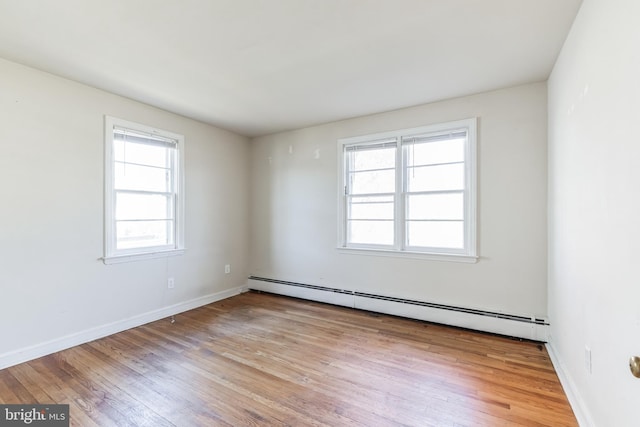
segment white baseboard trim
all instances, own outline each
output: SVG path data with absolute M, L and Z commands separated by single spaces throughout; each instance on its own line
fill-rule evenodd
M 596 425 L 574 382 L 568 374 L 564 364 L 560 359 L 554 347 L 552 342 L 546 343 L 546 348 L 558 377 L 578 422 L 581 427 L 595 427 Z
M 257 290 L 337 305 L 421 320 L 453 326 L 543 342 L 547 341 L 548 324 L 544 324 L 514 320 L 461 311 L 450 310 L 422 305 L 405 303 L 378 298 L 369 298 L 367 294 L 338 291 L 313 285 L 303 286 L 293 286 L 284 282 L 280 283 L 276 280 L 258 280 L 251 278 L 247 281 L 249 289 Z
M 5 353 L 0 355 L 0 370 L 9 367 L 60 351 L 101 338 L 174 315 L 249 291 L 246 285 L 211 294 L 134 316 L 129 318 L 51 340 L 46 342 Z

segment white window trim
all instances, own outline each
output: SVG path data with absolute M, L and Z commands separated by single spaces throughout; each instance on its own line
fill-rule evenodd
M 402 257 L 418 259 L 474 263 L 479 259 L 477 252 L 477 118 L 459 120 L 419 127 L 339 139 L 337 152 L 338 158 L 338 241 L 337 248 L 340 253 L 359 255 L 370 255 L 390 257 Z M 465 198 L 466 202 L 465 223 L 465 253 L 460 253 L 439 248 L 437 252 L 426 251 L 416 251 L 415 248 L 403 248 L 398 236 L 404 235 L 404 200 L 396 201 L 395 222 L 396 239 L 393 247 L 385 246 L 361 244 L 346 245 L 346 199 L 345 195 L 346 177 L 346 158 L 344 154 L 345 146 L 392 138 L 396 139 L 398 148 L 396 154 L 396 197 L 403 197 L 403 170 L 402 166 L 404 153 L 402 146 L 402 137 L 415 134 L 430 133 L 450 130 L 456 128 L 466 128 L 468 133 L 468 141 L 465 154 Z
M 105 159 L 104 166 L 104 237 L 104 255 L 102 259 L 105 264 L 114 264 L 183 255 L 185 251 L 184 235 L 185 227 L 185 196 L 184 173 L 184 150 L 185 140 L 183 135 L 178 134 L 137 123 L 105 115 L 104 138 Z M 178 170 L 175 176 L 177 191 L 175 206 L 175 238 L 174 247 L 169 249 L 154 247 L 143 248 L 130 251 L 122 251 L 116 252 L 115 243 L 115 233 L 113 229 L 115 200 L 114 202 L 113 149 L 113 132 L 114 126 L 125 128 L 157 135 L 177 140 L 177 158 Z
M 450 262 L 472 263 L 476 263 L 480 257 L 476 256 L 440 253 L 420 252 L 394 250 L 374 249 L 370 249 L 346 247 L 338 247 L 338 252 L 345 254 L 352 255 L 377 256 L 396 258 L 407 258 L 421 260 L 443 261 Z

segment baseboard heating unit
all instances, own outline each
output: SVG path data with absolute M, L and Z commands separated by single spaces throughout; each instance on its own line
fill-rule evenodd
M 544 319 L 440 304 L 355 291 L 308 284 L 273 279 L 253 276 L 249 276 L 247 287 L 250 289 L 354 308 L 375 312 L 388 314 L 471 329 L 542 342 L 547 342 L 548 322 Z

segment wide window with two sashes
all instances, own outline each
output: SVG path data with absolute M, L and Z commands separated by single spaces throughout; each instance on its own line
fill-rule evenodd
M 343 139 L 339 143 L 341 169 L 339 190 L 340 214 L 339 247 L 347 249 L 414 254 L 446 255 L 453 259 L 476 258 L 476 118 L 421 127 Z

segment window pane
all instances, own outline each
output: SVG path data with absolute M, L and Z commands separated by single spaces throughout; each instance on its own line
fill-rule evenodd
M 465 143 L 465 138 L 458 138 L 443 141 L 431 142 L 427 143 L 409 144 L 405 146 L 409 166 L 420 165 L 427 165 L 443 163 L 460 162 L 464 162 L 465 152 L 464 153 Z
M 368 244 L 393 245 L 394 241 L 394 225 L 393 221 L 366 221 L 350 220 L 348 223 L 348 242 L 358 244 Z
M 118 250 L 124 249 L 159 246 L 174 245 L 173 230 L 173 221 L 116 221 L 116 245 Z
M 407 219 L 443 219 L 464 220 L 464 200 L 463 193 L 455 193 L 453 194 L 442 194 L 410 195 L 407 196 Z
M 161 168 L 135 165 L 116 162 L 114 171 L 115 177 L 115 189 L 120 190 L 124 189 L 131 190 L 166 192 L 171 192 L 171 171 L 166 169 Z
M 125 142 L 119 139 L 114 139 L 114 149 L 115 161 L 120 162 L 124 162 L 161 167 L 166 167 L 170 166 L 170 156 L 171 150 L 165 146 L 135 143 L 129 142 Z
M 450 164 L 452 165 L 427 166 L 408 168 L 407 172 L 408 178 L 407 191 L 411 192 L 424 191 L 464 190 L 464 183 L 465 175 L 464 164 Z
M 394 220 L 394 196 L 375 196 L 373 197 L 353 197 L 349 198 L 349 206 L 348 219 L 385 219 Z
M 350 174 L 351 181 L 350 194 L 364 194 L 387 193 L 395 193 L 395 170 L 389 170 L 366 172 L 358 172 Z
M 136 194 L 116 192 L 116 220 L 149 219 L 173 219 L 174 215 L 173 208 L 173 197 L 164 195 L 144 194 Z
M 407 246 L 430 247 L 441 248 L 464 249 L 464 223 L 460 221 L 407 221 Z
M 391 168 L 395 168 L 395 159 L 396 147 L 389 147 L 391 148 L 375 149 L 368 149 L 364 148 L 361 150 L 350 151 L 349 154 L 352 167 L 351 168 L 352 171 L 377 169 Z

